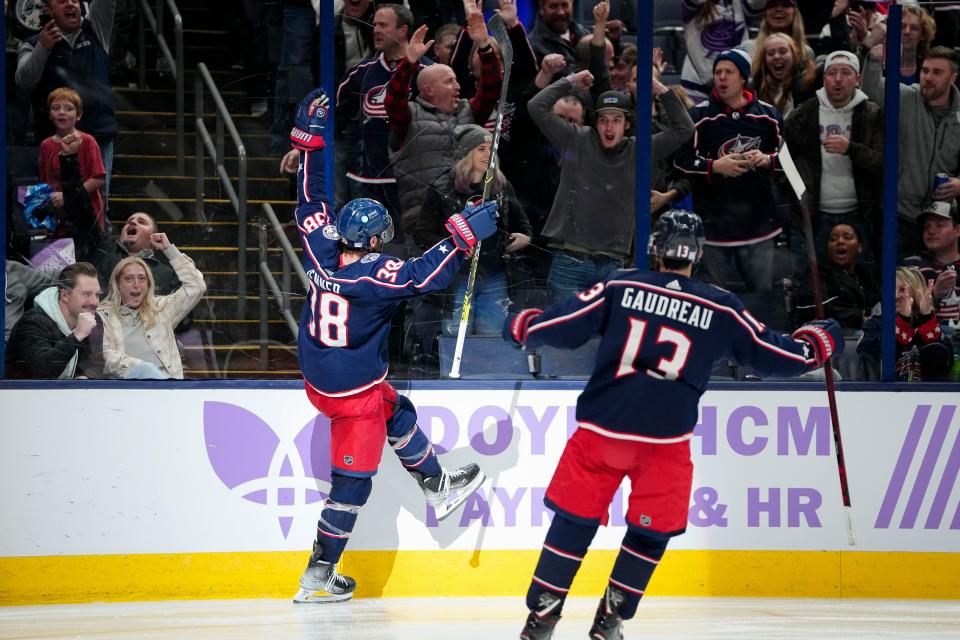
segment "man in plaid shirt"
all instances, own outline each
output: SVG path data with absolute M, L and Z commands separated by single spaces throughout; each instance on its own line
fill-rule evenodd
M 482 65 L 477 93 L 469 100 L 459 98 L 459 87 L 453 70 L 447 65 L 436 64 L 421 69 L 415 85 L 420 95 L 410 100 L 411 85 L 417 62 L 432 46 L 433 41 L 423 42 L 428 28 L 421 26 L 411 37 L 406 56 L 397 66 L 387 88 L 385 104 L 390 124 L 390 142 L 391 156 L 400 194 L 401 227 L 412 229 L 419 215 L 426 191 L 433 179 L 452 167 L 455 138 L 455 128 L 459 125 L 485 123 L 496 106 L 501 86 L 501 74 L 497 55 L 488 36 L 482 13 L 478 10 L 468 16 L 467 31 L 477 50 Z

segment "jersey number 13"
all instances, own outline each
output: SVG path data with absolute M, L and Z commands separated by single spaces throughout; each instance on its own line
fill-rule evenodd
M 687 361 L 692 341 L 682 332 L 667 326 L 661 326 L 656 339 L 656 344 L 670 343 L 676 347 L 670 358 L 661 357 L 654 371 L 647 369 L 646 373 L 653 377 L 669 380 L 675 380 L 680 377 L 683 368 Z M 630 318 L 630 328 L 616 373 L 617 378 L 638 373 L 634 364 L 643 343 L 648 322 L 637 318 Z

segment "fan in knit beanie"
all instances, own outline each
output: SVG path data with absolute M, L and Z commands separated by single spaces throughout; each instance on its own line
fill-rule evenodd
M 713 68 L 715 70 L 718 63 L 724 60 L 732 62 L 737 68 L 745 82 L 749 82 L 751 75 L 751 61 L 749 55 L 744 51 L 737 49 L 726 50 L 719 54 L 714 61 Z
M 492 135 L 486 129 L 478 125 L 472 124 L 463 125 L 457 126 L 454 132 L 455 137 L 454 156 L 454 163 L 459 161 L 470 153 L 473 149 L 482 144 L 492 142 Z

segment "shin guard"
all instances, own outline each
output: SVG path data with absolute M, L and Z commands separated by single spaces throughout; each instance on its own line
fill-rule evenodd
M 440 465 L 431 443 L 423 432 L 416 424 L 416 409 L 410 400 L 404 396 L 397 395 L 394 407 L 394 413 L 387 422 L 387 431 L 388 441 L 403 465 L 409 472 L 418 473 L 425 477 L 434 477 L 441 473 Z
M 668 543 L 668 538 L 655 538 L 633 531 L 627 531 L 609 580 L 611 586 L 615 587 L 626 595 L 622 602 L 617 603 L 617 614 L 624 620 L 632 618 L 650 579 L 665 551 Z
M 332 479 L 332 489 L 321 513 L 317 529 L 317 543 L 322 550 L 322 560 L 334 564 L 338 562 L 346 546 L 355 524 L 359 510 L 367 500 L 372 488 L 372 478 L 356 478 L 333 474 Z
M 597 530 L 598 526 L 576 523 L 556 513 L 547 534 L 526 600 L 527 607 L 532 610 L 537 609 L 541 593 L 546 591 L 557 595 L 561 601 L 555 612 L 559 613 L 567 593 Z

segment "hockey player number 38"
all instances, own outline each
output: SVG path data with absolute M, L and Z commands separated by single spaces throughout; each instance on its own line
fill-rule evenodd
M 647 369 L 646 373 L 651 376 L 668 380 L 676 380 L 680 375 L 683 368 L 687 361 L 692 342 L 684 333 L 667 326 L 661 326 L 656 339 L 656 344 L 670 343 L 676 346 L 674 352 L 670 358 L 661 358 L 657 365 L 659 373 Z M 617 378 L 638 373 L 634 364 L 643 341 L 648 322 L 637 318 L 630 318 L 630 329 L 624 347 L 616 374 Z

